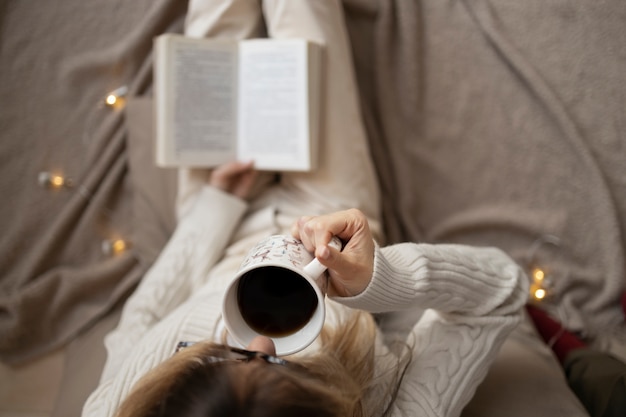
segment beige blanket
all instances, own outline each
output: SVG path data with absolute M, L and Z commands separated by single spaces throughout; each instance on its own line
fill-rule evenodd
M 626 127 L 626 3 L 621 0 L 525 0 L 408 1 L 345 0 L 367 127 L 384 194 L 385 223 L 390 242 L 408 240 L 500 246 L 529 268 L 535 263 L 546 270 L 551 281 L 547 305 L 556 308 L 569 327 L 602 336 L 624 321 L 616 301 L 624 287 L 624 244 L 626 205 L 625 133 Z M 106 92 L 127 84 L 130 96 L 149 95 L 151 82 L 150 46 L 153 35 L 179 29 L 186 2 L 171 0 L 113 0 L 38 2 L 31 0 L 9 0 L 1 6 L 0 90 L 1 188 L 6 199 L 0 207 L 0 357 L 6 361 L 24 361 L 65 343 L 124 299 L 163 245 L 172 229 L 171 200 L 171 172 L 156 171 L 150 163 L 149 123 L 134 124 L 132 136 L 124 113 L 100 106 Z M 36 183 L 40 171 L 59 171 L 73 180 L 73 188 L 45 189 Z M 101 241 L 120 236 L 132 242 L 132 248 L 117 257 L 103 254 Z
M 361 90 L 371 143 L 383 189 L 386 224 L 391 241 L 428 241 L 500 246 L 530 270 L 538 266 L 546 272 L 548 297 L 541 303 L 560 317 L 570 329 L 579 330 L 601 348 L 611 349 L 626 359 L 626 335 L 619 299 L 625 288 L 626 174 L 626 1 L 549 0 L 379 1 L 369 14 L 357 13 L 363 1 L 347 2 Z
M 1 5 L 0 110 L 1 166 L 0 188 L 5 196 L 0 209 L 0 272 L 0 359 L 9 362 L 18 362 L 33 358 L 65 343 L 95 321 L 129 293 L 154 257 L 154 250 L 147 252 L 141 238 L 146 227 L 167 228 L 157 214 L 137 211 L 147 192 L 134 186 L 141 173 L 129 167 L 129 156 L 124 112 L 103 106 L 106 93 L 126 85 L 130 96 L 146 94 L 151 86 L 151 49 L 153 36 L 181 25 L 187 2 L 167 0 L 147 1 L 98 0 L 86 3 L 78 0 L 48 2 L 9 0 Z M 39 172 L 59 173 L 72 181 L 74 186 L 55 189 L 38 185 Z M 132 242 L 132 248 L 115 257 L 102 251 L 103 242 L 119 238 Z M 166 238 L 148 243 L 158 247 Z

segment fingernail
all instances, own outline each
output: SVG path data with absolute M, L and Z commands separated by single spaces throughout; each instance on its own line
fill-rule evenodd
M 323 246 L 319 248 L 318 249 L 318 255 L 317 255 L 319 259 L 326 260 L 330 258 L 330 251 L 328 247 L 327 246 Z

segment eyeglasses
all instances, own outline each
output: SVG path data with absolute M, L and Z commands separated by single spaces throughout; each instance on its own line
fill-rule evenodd
M 226 346 L 219 346 L 214 349 L 212 349 L 206 359 L 211 362 L 238 361 L 247 363 L 258 358 L 270 364 L 274 364 L 284 366 L 295 369 L 302 370 L 307 369 L 300 365 L 262 352 L 252 351 Z M 181 341 L 176 345 L 175 353 L 180 351 L 195 344 L 196 342 Z

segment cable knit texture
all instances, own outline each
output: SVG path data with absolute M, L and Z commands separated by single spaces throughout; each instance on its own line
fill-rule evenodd
M 485 375 L 493 358 L 506 336 L 520 320 L 520 310 L 526 299 L 526 282 L 520 269 L 500 250 L 451 245 L 430 245 L 405 243 L 383 248 L 376 246 L 374 277 L 364 292 L 354 297 L 329 300 L 329 311 L 339 311 L 329 315 L 326 325 L 332 325 L 342 317 L 340 310 L 351 307 L 375 312 L 390 311 L 421 306 L 424 312 L 410 332 L 407 341 L 412 348 L 413 359 L 402 381 L 397 398 L 392 406 L 392 415 L 458 416 Z M 181 340 L 219 340 L 218 327 L 220 321 L 223 286 L 199 278 L 208 270 L 230 260 L 220 258 L 228 244 L 231 231 L 235 228 L 245 208 L 244 204 L 218 191 L 205 189 L 190 214 L 183 219 L 176 233 L 125 308 L 119 327 L 107 337 L 108 360 L 100 385 L 90 397 L 84 408 L 83 417 L 111 416 L 133 386 L 145 373 L 170 357 L 177 342 Z M 388 348 L 380 342 L 383 335 L 379 333 L 377 375 L 383 375 L 395 361 L 390 358 Z M 373 386 L 370 400 L 377 401 L 384 389 Z

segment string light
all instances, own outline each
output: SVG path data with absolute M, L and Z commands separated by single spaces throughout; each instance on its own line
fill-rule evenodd
M 538 282 L 544 281 L 543 280 L 545 276 L 545 272 L 542 269 L 538 268 L 535 268 L 532 273 L 533 279 Z
M 58 173 L 43 171 L 38 174 L 38 182 L 41 187 L 52 189 L 70 188 L 74 186 L 74 182 L 70 179 Z M 125 98 L 128 93 L 128 86 L 122 86 L 108 93 L 100 103 L 100 106 L 104 105 L 115 110 L 122 109 L 125 105 L 126 100 Z M 121 254 L 128 250 L 131 246 L 130 242 L 120 238 L 113 238 L 102 241 L 101 246 L 102 252 L 107 256 L 116 256 Z M 89 200 L 91 195 L 88 189 L 81 185 L 78 190 L 80 195 Z
M 532 244 L 529 252 L 528 261 L 530 276 L 532 280 L 529 291 L 531 299 L 536 302 L 541 302 L 550 296 L 550 290 L 552 286 L 552 278 L 549 271 L 536 265 L 536 254 L 541 246 L 548 244 L 558 248 L 560 247 L 560 241 L 558 237 L 551 235 L 543 235 L 536 240 Z
M 546 295 L 546 290 L 542 288 L 539 288 L 535 290 L 534 295 L 535 299 L 540 300 L 542 300 Z
M 122 86 L 112 91 L 107 94 L 104 100 L 105 105 L 114 109 L 120 109 L 124 107 L 126 102 L 125 98 L 128 92 L 127 86 Z
M 102 242 L 102 251 L 105 255 L 109 256 L 113 256 L 118 255 L 126 251 L 130 246 L 129 242 L 122 239 L 109 239 L 111 240 L 106 240 Z
M 538 302 L 544 300 L 549 294 L 548 290 L 551 285 L 551 280 L 549 275 L 543 268 L 537 267 L 533 267 L 530 271 L 530 276 L 532 280 L 530 287 L 530 295 L 533 300 Z
M 64 187 L 67 188 L 71 188 L 73 185 L 73 181 L 70 179 L 58 174 L 54 174 L 49 172 L 44 171 L 39 173 L 38 178 L 38 182 L 41 187 L 57 189 Z
M 546 289 L 536 282 L 535 282 L 531 284 L 530 289 L 530 295 L 534 301 L 541 301 L 546 297 L 548 293 L 547 293 Z

